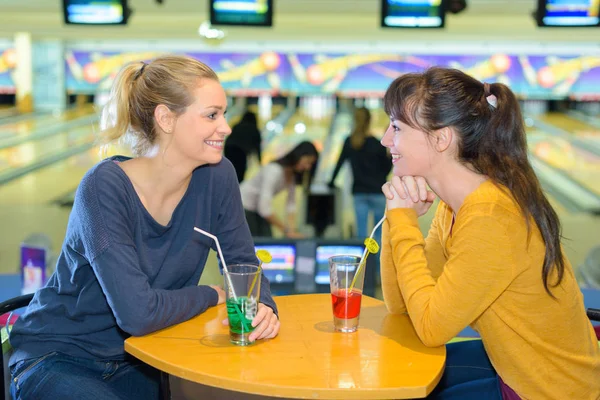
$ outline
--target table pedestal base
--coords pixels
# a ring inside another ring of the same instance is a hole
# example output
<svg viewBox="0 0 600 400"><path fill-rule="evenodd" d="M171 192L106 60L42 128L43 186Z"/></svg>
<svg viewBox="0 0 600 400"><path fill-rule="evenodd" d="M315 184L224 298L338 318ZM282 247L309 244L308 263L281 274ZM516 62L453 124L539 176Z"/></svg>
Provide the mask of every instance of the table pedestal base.
<svg viewBox="0 0 600 400"><path fill-rule="evenodd" d="M170 380L171 400L196 400L200 399L223 400L280 400L283 398L277 397L269 397L232 391L204 385L176 377L170 375Z"/></svg>

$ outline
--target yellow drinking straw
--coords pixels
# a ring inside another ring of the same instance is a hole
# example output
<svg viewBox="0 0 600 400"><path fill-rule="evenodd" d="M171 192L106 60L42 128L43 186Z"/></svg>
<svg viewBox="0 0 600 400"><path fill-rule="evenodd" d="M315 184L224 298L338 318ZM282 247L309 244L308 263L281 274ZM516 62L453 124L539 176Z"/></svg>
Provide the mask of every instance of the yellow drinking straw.
<svg viewBox="0 0 600 400"><path fill-rule="evenodd" d="M256 255L260 262L258 268L258 272L254 279L248 292L247 298L248 297L250 297L256 283L258 276L261 274L262 270L262 266L263 262L269 264L272 260L272 256L267 250L261 249L256 252Z"/></svg>
<svg viewBox="0 0 600 400"><path fill-rule="evenodd" d="M382 219L376 224L372 231L370 236L364 240L365 248L361 260L350 286L347 292L352 292L353 289L356 283L356 281L361 272L362 268L366 265L366 260L369 253L376 254L379 250L379 246L375 239L372 238L376 230L384 221L386 217L385 218L385 214Z"/></svg>

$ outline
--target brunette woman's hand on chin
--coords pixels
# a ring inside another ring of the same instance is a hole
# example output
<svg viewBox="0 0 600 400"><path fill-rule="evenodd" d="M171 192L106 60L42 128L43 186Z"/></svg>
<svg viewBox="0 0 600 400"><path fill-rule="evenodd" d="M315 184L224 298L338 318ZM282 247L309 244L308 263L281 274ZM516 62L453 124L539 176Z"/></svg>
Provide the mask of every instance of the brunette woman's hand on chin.
<svg viewBox="0 0 600 400"><path fill-rule="evenodd" d="M415 176L404 176L402 177L394 176L391 181L385 183L382 187L382 191L386 198L387 210L399 208L410 208L414 209L419 217L425 214L429 209L437 196L432 191L427 189L427 183L423 177Z"/></svg>

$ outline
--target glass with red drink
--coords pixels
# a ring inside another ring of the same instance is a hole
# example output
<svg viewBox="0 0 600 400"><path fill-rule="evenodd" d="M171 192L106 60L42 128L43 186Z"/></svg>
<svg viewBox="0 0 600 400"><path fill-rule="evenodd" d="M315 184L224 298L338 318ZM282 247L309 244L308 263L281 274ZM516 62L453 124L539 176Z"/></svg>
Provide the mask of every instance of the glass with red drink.
<svg viewBox="0 0 600 400"><path fill-rule="evenodd" d="M335 330L343 332L353 332L357 330L359 321L364 278L364 266L359 269L361 257L346 255L337 255L329 258L330 278L334 326ZM351 286L354 280L354 287ZM357 273L359 275L354 279Z"/></svg>

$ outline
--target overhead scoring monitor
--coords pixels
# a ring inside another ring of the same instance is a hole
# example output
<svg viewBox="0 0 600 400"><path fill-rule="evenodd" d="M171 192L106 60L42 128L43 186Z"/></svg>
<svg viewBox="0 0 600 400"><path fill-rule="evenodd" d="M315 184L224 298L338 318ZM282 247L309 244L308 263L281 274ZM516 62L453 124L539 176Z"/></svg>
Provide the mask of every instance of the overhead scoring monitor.
<svg viewBox="0 0 600 400"><path fill-rule="evenodd" d="M210 8L211 24L216 25L260 26L272 26L273 4L273 0L209 0Z"/></svg>
<svg viewBox="0 0 600 400"><path fill-rule="evenodd" d="M89 25L123 25L127 23L129 12L127 5L127 0L63 0L63 6L64 20L66 24Z"/></svg>
<svg viewBox="0 0 600 400"><path fill-rule="evenodd" d="M600 0L538 0L537 19L538 26L551 27L595 27L600 26Z"/></svg>
<svg viewBox="0 0 600 400"><path fill-rule="evenodd" d="M406 28L440 28L444 26L445 20L445 10L442 0L382 0L381 7L381 27Z"/></svg>

